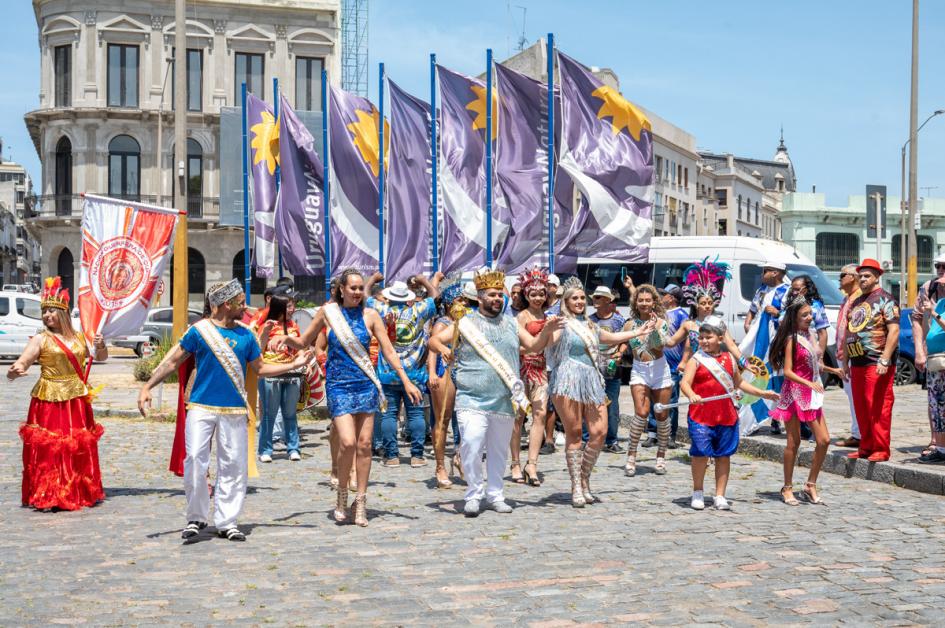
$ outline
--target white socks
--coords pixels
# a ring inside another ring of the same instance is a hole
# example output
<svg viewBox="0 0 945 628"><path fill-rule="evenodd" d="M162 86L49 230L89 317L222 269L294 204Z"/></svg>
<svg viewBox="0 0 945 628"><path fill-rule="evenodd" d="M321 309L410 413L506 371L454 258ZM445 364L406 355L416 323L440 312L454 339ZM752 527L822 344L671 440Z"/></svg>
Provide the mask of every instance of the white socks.
<svg viewBox="0 0 945 628"><path fill-rule="evenodd" d="M691 507L696 510L703 510L705 507L703 491L693 491L691 502Z"/></svg>

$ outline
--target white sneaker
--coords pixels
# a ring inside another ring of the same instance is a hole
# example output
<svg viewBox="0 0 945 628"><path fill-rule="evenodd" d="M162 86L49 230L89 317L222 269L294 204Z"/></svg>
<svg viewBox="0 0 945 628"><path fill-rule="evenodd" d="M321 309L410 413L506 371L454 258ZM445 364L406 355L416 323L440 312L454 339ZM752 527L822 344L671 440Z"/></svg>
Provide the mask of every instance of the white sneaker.
<svg viewBox="0 0 945 628"><path fill-rule="evenodd" d="M717 510L722 510L726 511L731 510L731 506L724 496L717 495L714 499L714 505Z"/></svg>
<svg viewBox="0 0 945 628"><path fill-rule="evenodd" d="M555 431L555 443L556 447L564 447L566 443L566 439L564 433Z"/></svg>
<svg viewBox="0 0 945 628"><path fill-rule="evenodd" d="M699 510L703 510L705 507L703 491L694 491L691 500L690 504L692 509Z"/></svg>
<svg viewBox="0 0 945 628"><path fill-rule="evenodd" d="M481 508L480 505L480 500L475 499L471 499L465 502L464 511L465 516L470 517L477 517L480 513Z"/></svg>
<svg viewBox="0 0 945 628"><path fill-rule="evenodd" d="M299 452L295 451L294 451L289 454L289 459L292 461L300 461L301 459Z"/></svg>
<svg viewBox="0 0 945 628"><path fill-rule="evenodd" d="M272 459L271 455L267 454L264 454L259 456L259 461L265 463L271 463Z"/></svg>

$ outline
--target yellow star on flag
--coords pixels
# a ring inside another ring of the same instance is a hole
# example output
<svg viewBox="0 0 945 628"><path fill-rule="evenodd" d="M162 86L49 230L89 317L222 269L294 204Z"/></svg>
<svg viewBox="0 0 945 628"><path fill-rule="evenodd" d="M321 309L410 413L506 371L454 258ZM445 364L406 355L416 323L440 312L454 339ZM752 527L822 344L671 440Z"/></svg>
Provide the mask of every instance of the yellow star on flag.
<svg viewBox="0 0 945 628"><path fill-rule="evenodd" d="M251 147L254 152L254 166L264 160L269 174L274 175L275 169L279 161L279 127L273 115L267 111L262 111L262 121L252 126L250 130L252 134Z"/></svg>
<svg viewBox="0 0 945 628"><path fill-rule="evenodd" d="M477 97L465 107L476 114L476 117L473 121L472 127L474 130L485 129L486 125L486 110L485 87L473 84L470 87ZM493 87L492 94L492 139L494 140L497 135L498 111L496 90Z"/></svg>
<svg viewBox="0 0 945 628"><path fill-rule="evenodd" d="M628 101L616 90L610 86L604 85L594 90L591 95L603 101L602 105L597 113L597 117L602 120L606 117L610 117L612 134L617 135L625 126L635 141L639 141L642 129L651 130L651 124L644 114L638 108Z"/></svg>
<svg viewBox="0 0 945 628"><path fill-rule="evenodd" d="M378 110L372 107L371 112L358 109L354 111L358 119L357 122L349 123L346 127L352 134L352 140L366 164L370 167L375 178L379 173L379 163L378 127L379 115ZM385 120L384 133L385 159L385 171L389 168L389 142L390 126Z"/></svg>

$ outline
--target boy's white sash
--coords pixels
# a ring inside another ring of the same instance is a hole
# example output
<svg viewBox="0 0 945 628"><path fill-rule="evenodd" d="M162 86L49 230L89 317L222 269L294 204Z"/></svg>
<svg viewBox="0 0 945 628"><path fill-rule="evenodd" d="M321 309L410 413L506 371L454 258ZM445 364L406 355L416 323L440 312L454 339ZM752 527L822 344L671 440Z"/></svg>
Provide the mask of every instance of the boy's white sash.
<svg viewBox="0 0 945 628"><path fill-rule="evenodd" d="M491 366L506 386L511 394L514 411L530 414L530 404L525 392L525 388L517 369L513 369L509 364L490 343L483 333L479 330L468 315L457 321L456 325L461 336L470 344L483 360Z"/></svg>
<svg viewBox="0 0 945 628"><path fill-rule="evenodd" d="M693 358L701 365L705 367L716 380L725 389L727 394L732 395L732 401L737 404L735 397L735 385L732 377L713 356L711 356L700 349L693 354Z"/></svg>
<svg viewBox="0 0 945 628"><path fill-rule="evenodd" d="M380 411L386 411L386 397L367 350L351 329L343 315L341 309L337 303L329 303L324 306L327 322L332 331L334 331L346 353L373 383L378 390Z"/></svg>

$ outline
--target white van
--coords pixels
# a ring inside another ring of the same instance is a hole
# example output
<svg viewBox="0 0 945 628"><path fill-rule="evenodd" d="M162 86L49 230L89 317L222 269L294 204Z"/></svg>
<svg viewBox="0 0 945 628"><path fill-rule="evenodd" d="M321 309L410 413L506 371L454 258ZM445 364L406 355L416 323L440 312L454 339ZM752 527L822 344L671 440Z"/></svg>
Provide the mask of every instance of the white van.
<svg viewBox="0 0 945 628"><path fill-rule="evenodd" d="M41 300L39 296L22 292L2 291L0 295L0 356L18 357L22 353L31 337L42 331L43 327L41 313Z"/></svg>
<svg viewBox="0 0 945 628"><path fill-rule="evenodd" d="M706 258L728 263L732 277L725 284L718 312L724 319L736 341L740 341L745 335L744 324L751 300L760 283L762 265L768 262L780 262L786 265L788 278L807 273L812 278L824 303L832 326L828 331L828 345L835 346L835 327L839 308L843 297L836 282L829 280L813 262L787 244L769 240L745 237L715 236L682 236L678 237L656 237L651 240L648 263L628 264L613 260L581 258L578 264L578 275L589 291L602 284L619 293L618 303L627 304L629 296L622 283L622 275L631 275L636 285L650 283L661 289L669 284L682 285L682 275L687 267ZM621 307L625 316L628 309Z"/></svg>

